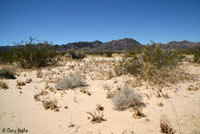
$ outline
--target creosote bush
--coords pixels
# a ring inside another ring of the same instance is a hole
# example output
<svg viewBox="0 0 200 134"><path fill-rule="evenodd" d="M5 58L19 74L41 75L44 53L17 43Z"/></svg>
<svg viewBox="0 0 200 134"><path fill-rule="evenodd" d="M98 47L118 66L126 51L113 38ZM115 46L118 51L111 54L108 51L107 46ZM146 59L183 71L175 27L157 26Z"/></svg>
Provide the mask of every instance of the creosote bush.
<svg viewBox="0 0 200 134"><path fill-rule="evenodd" d="M124 110L132 107L132 108L136 106L141 106L143 104L141 96L136 92L135 91L133 88L127 86L123 86L123 88L122 86L118 92L116 92L116 93L111 99L114 105L116 110Z"/></svg>
<svg viewBox="0 0 200 134"><path fill-rule="evenodd" d="M194 61L196 63L200 64L200 47L194 54L193 62Z"/></svg>
<svg viewBox="0 0 200 134"><path fill-rule="evenodd" d="M13 52L12 50L8 51L0 51L0 64L2 64L11 63L9 64L13 63L14 59Z"/></svg>
<svg viewBox="0 0 200 134"><path fill-rule="evenodd" d="M112 57L113 52L111 51L106 51L105 54L106 57Z"/></svg>
<svg viewBox="0 0 200 134"><path fill-rule="evenodd" d="M162 49L160 45L154 45L156 44L149 46L147 46L139 51L141 52L134 53L130 55L123 58L123 60L116 66L115 70L118 75L129 73L135 75L135 76L139 76L145 79L150 79L155 76L159 72L165 72L170 70L174 68L180 63L181 59L177 52L174 50L166 49Z"/></svg>
<svg viewBox="0 0 200 134"><path fill-rule="evenodd" d="M73 59L82 59L86 57L86 53L80 50L79 50L72 49L68 50L68 55Z"/></svg>
<svg viewBox="0 0 200 134"><path fill-rule="evenodd" d="M43 43L37 42L39 43L33 43L34 38L30 37L30 41L25 43L25 45L22 44L24 43L18 43L14 48L14 52L16 60L17 61L20 63L23 68L41 67L43 67L57 63L56 62L56 58L55 58L57 54L56 53L56 49L46 41L42 42Z"/></svg>
<svg viewBox="0 0 200 134"><path fill-rule="evenodd" d="M71 89L74 88L79 87L87 85L86 84L84 76L83 77L80 73L76 72L72 74L67 76L54 87L58 90L68 89L71 88Z"/></svg>
<svg viewBox="0 0 200 134"><path fill-rule="evenodd" d="M0 78L11 79L15 79L16 78L14 72L10 69L6 68L2 68L1 70L0 68Z"/></svg>

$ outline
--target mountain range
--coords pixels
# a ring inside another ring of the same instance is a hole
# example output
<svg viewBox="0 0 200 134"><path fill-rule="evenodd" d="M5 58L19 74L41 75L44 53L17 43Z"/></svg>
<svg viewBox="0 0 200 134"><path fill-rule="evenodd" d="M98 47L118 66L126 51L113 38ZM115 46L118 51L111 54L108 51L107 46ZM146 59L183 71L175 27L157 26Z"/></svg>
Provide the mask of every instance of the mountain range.
<svg viewBox="0 0 200 134"><path fill-rule="evenodd" d="M83 42L85 41L76 42L60 45L54 45L56 48L58 52L65 52L70 49L77 49L85 51L93 52L98 51L123 51L128 49L132 50L143 47L145 45L143 45L137 41L131 38L123 38L125 39L114 40L107 42L102 42L97 40L92 42ZM178 49L198 48L200 48L200 42L181 41L180 42L174 41L173 41L166 44L162 44L162 45L163 48ZM7 51L11 50L13 46L0 46L0 51Z"/></svg>

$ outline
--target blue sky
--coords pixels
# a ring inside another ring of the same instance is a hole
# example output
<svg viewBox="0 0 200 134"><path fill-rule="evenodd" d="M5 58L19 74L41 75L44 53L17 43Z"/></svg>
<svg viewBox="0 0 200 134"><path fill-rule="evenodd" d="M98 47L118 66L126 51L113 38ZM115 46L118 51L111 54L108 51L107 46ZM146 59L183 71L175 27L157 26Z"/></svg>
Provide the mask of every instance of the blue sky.
<svg viewBox="0 0 200 134"><path fill-rule="evenodd" d="M195 41L200 41L200 0L0 0L0 45L13 45L13 42L19 42L22 40L28 40L30 35L40 40L46 40L54 43L55 44L65 44L69 42L82 41L90 41L99 40L104 42L128 37L129 38L133 38L143 44L147 43L151 40L158 42L166 43L170 41L179 41L184 40Z"/></svg>

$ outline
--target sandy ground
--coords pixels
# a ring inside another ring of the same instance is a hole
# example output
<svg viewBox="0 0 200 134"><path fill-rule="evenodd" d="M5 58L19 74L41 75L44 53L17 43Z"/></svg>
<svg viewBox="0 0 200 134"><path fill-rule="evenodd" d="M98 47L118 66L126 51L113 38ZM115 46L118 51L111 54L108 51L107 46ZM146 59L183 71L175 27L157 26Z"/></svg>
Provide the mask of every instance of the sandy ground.
<svg viewBox="0 0 200 134"><path fill-rule="evenodd" d="M189 63L185 63L183 67L188 73L196 75L197 80L190 80L184 81L171 85L168 87L162 87L162 92L168 94L170 98L157 97L158 86L151 86L146 82L142 82L138 85L138 81L133 77L129 75L117 76L114 75L113 66L115 59L110 58L105 60L103 58L98 60L92 59L81 61L66 62L61 66L50 68L45 68L41 70L42 78L38 78L37 75L38 70L26 70L18 71L17 79L13 80L2 80L8 84L9 89L6 90L0 89L0 133L13 133L19 129L24 130L23 133L34 134L113 134L160 134L160 120L163 116L167 117L176 133L187 134L200 134L200 84L199 80L200 72L200 66L193 65ZM146 106L143 108L143 112L146 116L139 119L132 118L133 110L120 111L114 110L112 100L106 97L106 93L105 86L110 87L113 91L128 82L126 81L132 81L133 86L135 80L135 88L140 95L141 95ZM53 89L56 83L65 76L76 71L78 71L86 77L87 86L78 88L71 90L60 91ZM97 104L99 104L104 107L104 117L106 121L94 124L88 119L89 115L87 112L94 112ZM58 101L59 111L55 112L52 110L45 110L42 103L42 100L50 100L54 99ZM23 86L19 90L17 87L17 81L25 81L30 78L32 81ZM42 89L48 93L40 96L40 101L34 100L34 95L40 93ZM187 90L190 85L198 86L199 90L195 91L191 91ZM89 91L91 94L90 96L79 91L82 89ZM163 103L163 106L158 106L158 103Z"/></svg>

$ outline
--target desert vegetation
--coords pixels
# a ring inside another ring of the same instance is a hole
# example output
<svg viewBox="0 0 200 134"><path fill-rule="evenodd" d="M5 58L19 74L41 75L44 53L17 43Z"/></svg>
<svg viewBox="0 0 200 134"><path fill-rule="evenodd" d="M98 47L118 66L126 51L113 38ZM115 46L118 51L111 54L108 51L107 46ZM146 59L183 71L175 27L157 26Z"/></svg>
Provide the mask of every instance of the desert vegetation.
<svg viewBox="0 0 200 134"><path fill-rule="evenodd" d="M142 99L140 95L132 88L126 86L122 86L124 87L121 87L119 91L111 98L113 99L111 99L114 105L116 110L122 110L132 107L134 107L142 105Z"/></svg>
<svg viewBox="0 0 200 134"><path fill-rule="evenodd" d="M118 74L129 73L138 76L138 75L142 77L149 78L153 77L159 71L166 71L170 70L174 68L180 63L181 59L175 50L163 50L160 45L154 45L154 44L150 46L147 46L143 49L142 49L140 53L134 53L128 57L124 58L122 62L121 61L118 67L117 65L116 71Z"/></svg>
<svg viewBox="0 0 200 134"><path fill-rule="evenodd" d="M8 68L4 68L0 69L0 78L9 79L15 79L16 77L15 76L15 72L12 70Z"/></svg>
<svg viewBox="0 0 200 134"><path fill-rule="evenodd" d="M80 73L76 72L74 73L69 75L59 82L55 87L57 90L70 89L68 88L74 89L72 88L79 87L87 85L86 84L84 76L83 77Z"/></svg>
<svg viewBox="0 0 200 134"><path fill-rule="evenodd" d="M4 82L0 81L0 88L3 89L8 89L8 85Z"/></svg>
<svg viewBox="0 0 200 134"><path fill-rule="evenodd" d="M170 123L166 117L165 116L161 118L160 123L161 133L170 134L175 134L175 132L172 127Z"/></svg>
<svg viewBox="0 0 200 134"><path fill-rule="evenodd" d="M0 57L1 62L0 73L0 91L0 106L2 107L0 111L0 126L6 127L10 123L9 120L21 121L28 128L35 133L40 133L39 131L46 133L58 132L58 128L64 133L111 133L138 134L142 133L147 134L157 134L162 133L171 134L184 132L187 133L199 133L200 126L198 124L200 118L198 113L199 109L199 97L200 87L199 80L200 68L198 60L199 58L198 51L193 50L179 51L175 49L163 48L161 44L153 44L132 50L120 51L85 52L81 50L69 49L66 52L58 53L50 43L46 42L34 42L32 38L29 42L21 43L14 47L13 51L10 51L11 55L7 57L6 56ZM47 123L49 130L43 127L43 122ZM170 120L164 117L158 118L164 113ZM16 69L9 68L12 64ZM40 130L33 129L35 125ZM13 106L12 110L7 104ZM27 120L31 123L26 124ZM18 119L23 118L23 120Z"/></svg>
<svg viewBox="0 0 200 134"><path fill-rule="evenodd" d="M46 67L44 66L55 64L56 60L55 58L56 54L56 50L52 47L54 46L49 45L48 42L40 43L34 43L31 41L28 43L27 43L24 45L19 44L14 48L16 59L20 64L23 68L41 67Z"/></svg>
<svg viewBox="0 0 200 134"><path fill-rule="evenodd" d="M68 50L68 53L67 53L69 57L71 57L73 59L82 59L86 57L86 53L82 51L73 49Z"/></svg>

